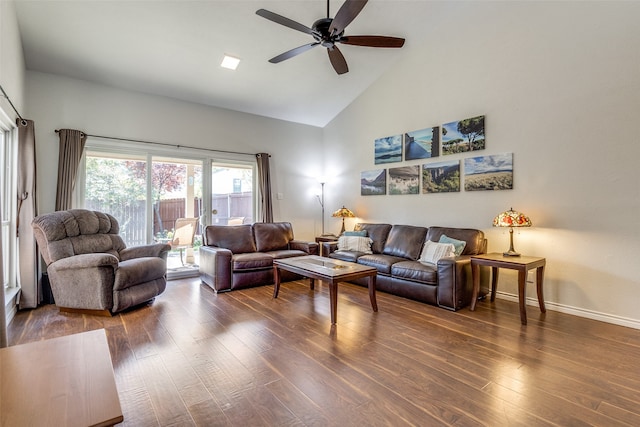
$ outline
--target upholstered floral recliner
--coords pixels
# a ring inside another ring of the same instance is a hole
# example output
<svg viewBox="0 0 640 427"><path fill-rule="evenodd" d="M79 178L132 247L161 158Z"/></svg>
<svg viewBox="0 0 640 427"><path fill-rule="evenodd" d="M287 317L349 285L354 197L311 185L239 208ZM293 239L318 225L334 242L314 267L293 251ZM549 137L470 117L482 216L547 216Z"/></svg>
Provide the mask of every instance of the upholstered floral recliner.
<svg viewBox="0 0 640 427"><path fill-rule="evenodd" d="M100 212L82 209L74 209L40 215L31 222L40 252L45 261L53 295L57 306L63 311L88 310L106 314L118 312L152 299L163 292L166 286L166 264L167 254L171 247L167 244L153 244L127 248L123 240L119 235L119 224L113 216Z"/></svg>

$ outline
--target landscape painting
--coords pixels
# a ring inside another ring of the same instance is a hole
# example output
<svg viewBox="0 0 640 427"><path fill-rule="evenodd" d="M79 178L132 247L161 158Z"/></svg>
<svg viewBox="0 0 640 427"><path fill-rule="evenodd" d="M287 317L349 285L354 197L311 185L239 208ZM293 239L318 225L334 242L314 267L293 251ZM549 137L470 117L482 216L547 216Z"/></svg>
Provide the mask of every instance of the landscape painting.
<svg viewBox="0 0 640 427"><path fill-rule="evenodd" d="M398 162L402 162L402 135L396 135L394 136L380 138L375 140L375 164Z"/></svg>
<svg viewBox="0 0 640 427"><path fill-rule="evenodd" d="M464 187L466 191L499 190L508 190L513 189L513 153L496 155L468 158L464 160L464 166L465 180Z"/></svg>
<svg viewBox="0 0 640 427"><path fill-rule="evenodd" d="M440 142L439 133L439 128L438 126L405 133L404 138L404 144L405 160L409 160L430 158L439 156L439 146Z"/></svg>
<svg viewBox="0 0 640 427"><path fill-rule="evenodd" d="M422 165L422 194L449 192L460 192L460 161L450 161L425 164Z"/></svg>
<svg viewBox="0 0 640 427"><path fill-rule="evenodd" d="M475 117L445 124L442 127L442 154L446 155L485 149L485 115Z"/></svg>
<svg viewBox="0 0 640 427"><path fill-rule="evenodd" d="M420 168L419 164L414 166L409 166L393 168L389 168L389 194L393 195L410 194L419 194L419 182Z"/></svg>
<svg viewBox="0 0 640 427"><path fill-rule="evenodd" d="M376 170L365 171L361 172L361 196L378 195L386 195L386 169L380 169Z"/></svg>

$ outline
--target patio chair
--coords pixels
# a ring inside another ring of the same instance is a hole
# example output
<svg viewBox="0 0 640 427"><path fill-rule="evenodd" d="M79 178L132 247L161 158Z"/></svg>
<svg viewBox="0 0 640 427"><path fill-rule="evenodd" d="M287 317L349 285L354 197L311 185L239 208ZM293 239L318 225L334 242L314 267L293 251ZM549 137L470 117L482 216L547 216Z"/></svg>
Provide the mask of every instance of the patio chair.
<svg viewBox="0 0 640 427"><path fill-rule="evenodd" d="M183 266L184 266L183 251L185 249L193 247L196 231L198 227L199 218L180 218L176 219L173 237L172 241L170 243L172 249L180 249L180 259Z"/></svg>

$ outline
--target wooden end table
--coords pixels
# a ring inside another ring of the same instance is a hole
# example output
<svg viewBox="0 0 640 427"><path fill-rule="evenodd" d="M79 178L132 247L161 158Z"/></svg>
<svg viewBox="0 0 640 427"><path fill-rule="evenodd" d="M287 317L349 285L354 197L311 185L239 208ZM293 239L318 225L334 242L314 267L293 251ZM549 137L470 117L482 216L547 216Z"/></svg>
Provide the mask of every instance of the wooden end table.
<svg viewBox="0 0 640 427"><path fill-rule="evenodd" d="M368 288L371 305L374 312L378 311L376 296L376 279L377 271L374 267L370 267L350 262L327 258L314 255L304 256L274 260L273 264L274 268L274 292L273 297L277 298L279 291L281 278L280 275L280 270L289 271L310 279L310 288L314 290L314 280L320 280L329 284L330 296L331 324L336 324L337 308L337 288L339 282L368 277Z"/></svg>
<svg viewBox="0 0 640 427"><path fill-rule="evenodd" d="M323 257L323 247L322 243L325 242L334 242L338 241L339 237L334 235L321 235L323 236L319 236L315 237L315 242L319 244L319 255Z"/></svg>
<svg viewBox="0 0 640 427"><path fill-rule="evenodd" d="M498 253L487 254L471 256L471 265L473 280L473 291L470 310L474 312L479 292L480 282L479 266L487 266L491 267L492 276L491 285L491 301L495 300L499 268L513 269L518 271L518 290L521 324L526 326L527 322L526 306L525 302L526 296L526 285L527 273L529 270L536 269L536 281L538 302L541 312L546 312L543 296L543 284L544 270L546 263L546 259L541 257L521 256L508 256Z"/></svg>

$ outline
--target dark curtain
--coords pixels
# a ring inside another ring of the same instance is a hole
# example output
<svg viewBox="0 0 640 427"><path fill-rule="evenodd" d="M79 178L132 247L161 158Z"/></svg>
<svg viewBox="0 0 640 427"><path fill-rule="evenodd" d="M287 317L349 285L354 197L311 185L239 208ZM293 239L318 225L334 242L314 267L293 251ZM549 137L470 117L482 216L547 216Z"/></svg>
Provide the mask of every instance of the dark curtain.
<svg viewBox="0 0 640 427"><path fill-rule="evenodd" d="M57 211L64 210L72 209L73 191L75 184L77 172L82 155L86 140L86 134L78 130L66 129L62 129L58 131L59 137L59 150L58 175L55 210Z"/></svg>
<svg viewBox="0 0 640 427"><path fill-rule="evenodd" d="M41 293L38 282L38 273L39 261L35 239L31 224L37 213L36 196L36 174L35 135L34 122L30 120L18 120L18 136L17 199L18 277L19 284L21 288L19 304L20 308L34 308L41 302Z"/></svg>
<svg viewBox="0 0 640 427"><path fill-rule="evenodd" d="M258 176L258 180L262 206L262 222L273 222L273 210L272 195L269 160L270 155L266 153L256 153Z"/></svg>

